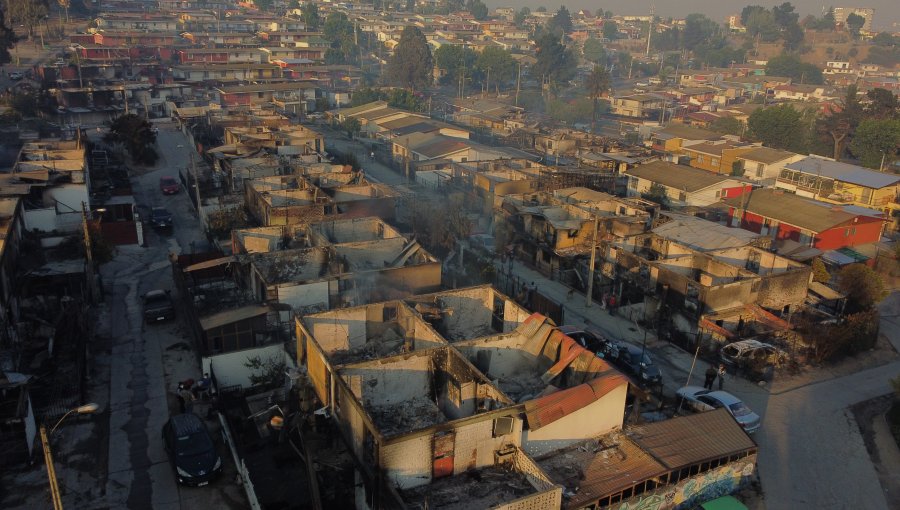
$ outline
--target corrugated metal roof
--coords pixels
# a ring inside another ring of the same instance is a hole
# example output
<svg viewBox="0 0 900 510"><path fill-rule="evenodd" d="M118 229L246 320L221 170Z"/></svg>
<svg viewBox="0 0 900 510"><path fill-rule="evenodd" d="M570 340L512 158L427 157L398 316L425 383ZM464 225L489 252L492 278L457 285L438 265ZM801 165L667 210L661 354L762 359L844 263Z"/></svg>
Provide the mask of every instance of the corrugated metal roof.
<svg viewBox="0 0 900 510"><path fill-rule="evenodd" d="M724 201L728 206L744 209L755 214L818 233L848 222L857 216L869 216L869 214L850 212L844 207L801 197L784 191L768 189L758 189L749 194L749 198L741 196L731 198Z"/></svg>
<svg viewBox="0 0 900 510"><path fill-rule="evenodd" d="M677 469L705 461L750 451L756 450L757 445L725 408L672 419L632 428L630 436L634 442L663 465L671 469Z"/></svg>
<svg viewBox="0 0 900 510"><path fill-rule="evenodd" d="M642 178L675 189L686 192L694 192L728 181L731 177L720 175L686 166L662 161L655 161L626 170L626 175Z"/></svg>
<svg viewBox="0 0 900 510"><path fill-rule="evenodd" d="M584 476L578 486L578 493L567 504L571 507L578 507L579 503L588 503L595 500L621 491L641 481L659 476L669 470L654 459L633 442L625 436L621 434L618 445L612 448L601 450L593 458L579 466L583 470Z"/></svg>
<svg viewBox="0 0 900 510"><path fill-rule="evenodd" d="M525 406L526 418L529 429L536 430L576 411L600 399L614 389L628 382L627 378L613 369L606 373L586 383L526 402Z"/></svg>
<svg viewBox="0 0 900 510"><path fill-rule="evenodd" d="M795 153L766 147L759 147L736 157L739 159L769 164L788 159L796 155Z"/></svg>
<svg viewBox="0 0 900 510"><path fill-rule="evenodd" d="M893 174L879 172L855 165L840 162L816 156L810 156L785 166L785 168L807 174L821 176L870 188L877 189L893 185L900 181L900 176Z"/></svg>

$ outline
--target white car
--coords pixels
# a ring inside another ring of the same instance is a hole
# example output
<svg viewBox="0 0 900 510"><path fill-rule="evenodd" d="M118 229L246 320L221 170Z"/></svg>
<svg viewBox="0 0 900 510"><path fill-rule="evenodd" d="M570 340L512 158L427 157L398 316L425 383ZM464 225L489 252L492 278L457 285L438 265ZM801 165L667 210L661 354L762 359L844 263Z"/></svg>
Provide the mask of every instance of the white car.
<svg viewBox="0 0 900 510"><path fill-rule="evenodd" d="M703 412L724 407L744 429L748 434L752 434L759 430L761 423L761 418L739 399L730 393L723 391L713 391L697 386L686 386L679 389L677 393L685 405L698 412Z"/></svg>

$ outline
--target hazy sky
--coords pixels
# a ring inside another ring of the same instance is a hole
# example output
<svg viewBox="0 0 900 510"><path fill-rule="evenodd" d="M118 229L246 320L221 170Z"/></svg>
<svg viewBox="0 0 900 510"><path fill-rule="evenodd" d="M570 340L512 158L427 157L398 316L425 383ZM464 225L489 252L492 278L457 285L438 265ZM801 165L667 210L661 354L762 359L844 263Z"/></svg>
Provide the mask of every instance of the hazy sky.
<svg viewBox="0 0 900 510"><path fill-rule="evenodd" d="M599 8L611 10L616 14L648 14L652 3L655 7L656 14L663 17L680 16L695 12L702 13L722 23L728 14L738 14L744 6L751 4L769 7L782 4L783 0L777 2L745 0L529 0L485 0L489 7L511 6L518 7L527 6L532 9L543 5L553 12L561 5L565 5L572 12L582 9L588 9L594 12ZM793 0L792 3L802 19L808 14L821 16L823 8L830 5L841 6L871 7L875 9L874 28L877 30L900 31L900 0L865 0L858 3L823 3L819 0Z"/></svg>

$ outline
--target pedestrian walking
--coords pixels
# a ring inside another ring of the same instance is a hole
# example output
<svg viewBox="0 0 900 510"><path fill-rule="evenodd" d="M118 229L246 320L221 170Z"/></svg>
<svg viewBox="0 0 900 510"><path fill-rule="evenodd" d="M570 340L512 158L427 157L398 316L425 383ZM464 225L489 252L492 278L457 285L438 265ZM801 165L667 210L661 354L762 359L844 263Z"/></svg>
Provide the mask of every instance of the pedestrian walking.
<svg viewBox="0 0 900 510"><path fill-rule="evenodd" d="M183 387L182 383L177 386L176 396L179 406L179 413L184 415L185 411L185 405L186 403L184 398L182 395Z"/></svg>
<svg viewBox="0 0 900 510"><path fill-rule="evenodd" d="M724 383L724 379L727 372L724 364L720 364L719 366L718 373L718 388L720 391L723 390Z"/></svg>
<svg viewBox="0 0 900 510"><path fill-rule="evenodd" d="M180 401L182 409L182 414L192 412L195 398L191 390L183 385L180 385L179 388Z"/></svg>
<svg viewBox="0 0 900 510"><path fill-rule="evenodd" d="M704 388L711 390L713 389L713 384L718 374L716 368L711 365L706 371L705 373Z"/></svg>

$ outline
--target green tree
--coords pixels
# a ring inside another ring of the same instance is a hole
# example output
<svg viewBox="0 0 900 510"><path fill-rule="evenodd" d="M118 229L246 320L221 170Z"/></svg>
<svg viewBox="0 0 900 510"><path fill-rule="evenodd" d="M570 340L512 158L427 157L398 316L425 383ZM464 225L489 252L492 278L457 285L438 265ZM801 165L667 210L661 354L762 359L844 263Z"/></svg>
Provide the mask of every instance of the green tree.
<svg viewBox="0 0 900 510"><path fill-rule="evenodd" d="M476 66L481 72L486 79L485 88L489 89L491 84L489 80L492 78L497 89L506 81L515 78L517 70L517 64L508 50L503 49L498 46L488 46L477 57Z"/></svg>
<svg viewBox="0 0 900 510"><path fill-rule="evenodd" d="M863 264L850 264L842 268L838 276L838 289L848 297L845 309L847 313L855 313L874 309L877 304L887 295L882 279L875 271Z"/></svg>
<svg viewBox="0 0 900 510"><path fill-rule="evenodd" d="M900 150L900 118L888 118L882 119L870 118L861 121L854 134L849 147L853 154L859 158L865 167L880 169L884 157L884 163L889 164L898 158L898 150Z"/></svg>
<svg viewBox="0 0 900 510"><path fill-rule="evenodd" d="M558 38L551 33L547 33L539 38L536 42L536 62L532 67L531 72L532 76L545 76L557 83L567 82L574 76L577 63L572 51L559 42Z"/></svg>
<svg viewBox="0 0 900 510"><path fill-rule="evenodd" d="M463 73L472 77L472 71L478 58L478 54L471 49L456 45L441 45L434 53L434 63L437 68L446 71L441 81L446 84L456 84Z"/></svg>
<svg viewBox="0 0 900 510"><path fill-rule="evenodd" d="M798 24L799 14L795 12L795 7L789 2L785 2L778 6L773 6L772 11L773 17L776 23L781 29L785 29L790 26Z"/></svg>
<svg viewBox="0 0 900 510"><path fill-rule="evenodd" d="M355 42L354 31L354 26L345 14L336 11L328 16L323 26L323 37L329 42L331 46L326 52L325 58L327 64L348 64L355 63L358 59L359 53L359 49Z"/></svg>
<svg viewBox="0 0 900 510"><path fill-rule="evenodd" d="M759 36L760 40L767 42L775 41L779 35L779 28L771 11L759 5L746 6L742 11L741 16L742 25L746 28L748 37L755 38Z"/></svg>
<svg viewBox="0 0 900 510"><path fill-rule="evenodd" d="M641 194L642 198L656 203L660 205L663 210L668 210L670 206L670 202L665 187L658 183L654 183L649 187L648 191Z"/></svg>
<svg viewBox="0 0 900 510"><path fill-rule="evenodd" d="M306 26L307 30L315 31L319 28L320 20L317 4L310 1L308 1L301 6L301 19Z"/></svg>
<svg viewBox="0 0 900 510"><path fill-rule="evenodd" d="M153 131L150 122L134 114L127 114L117 117L111 124L110 131L104 138L107 142L123 144L134 162L141 164L152 165L156 163L158 155L155 149L156 135Z"/></svg>
<svg viewBox="0 0 900 510"><path fill-rule="evenodd" d="M361 88L353 92L350 106L354 107L385 99L384 95L378 90L370 88Z"/></svg>
<svg viewBox="0 0 900 510"><path fill-rule="evenodd" d="M404 28L393 56L389 62L388 71L389 80L393 83L413 90L425 88L430 85L433 68L433 60L431 52L424 35L418 27L409 25Z"/></svg>
<svg viewBox="0 0 900 510"><path fill-rule="evenodd" d="M467 10L471 13L474 18L479 21L487 19L488 15L488 7L480 0L470 0L467 5Z"/></svg>
<svg viewBox="0 0 900 510"><path fill-rule="evenodd" d="M797 135L804 132L803 113L797 110L790 104L785 104L756 110L751 114L748 120L747 135L752 138L770 147L799 152L806 152L799 146L805 142Z"/></svg>
<svg viewBox="0 0 900 510"><path fill-rule="evenodd" d="M555 14L547 23L547 29L557 35L566 34L572 31L573 24L570 13L565 6L560 6Z"/></svg>
<svg viewBox="0 0 900 510"><path fill-rule="evenodd" d="M859 36L860 29L862 28L865 23L865 17L852 13L846 17L846 26L850 32L855 38Z"/></svg>
<svg viewBox="0 0 900 510"><path fill-rule="evenodd" d="M813 281L820 283L827 283L831 280L831 276L826 267L824 263L819 256L813 259L811 266L813 275Z"/></svg>
<svg viewBox="0 0 900 510"><path fill-rule="evenodd" d="M817 66L803 62L798 57L788 54L782 54L768 60L765 70L767 75L774 76L788 77L799 83L812 84L822 84L824 80L821 70Z"/></svg>
<svg viewBox="0 0 900 510"><path fill-rule="evenodd" d="M521 9L515 13L513 21L516 26L521 28L525 26L525 21L531 13L530 9L526 6Z"/></svg>
<svg viewBox="0 0 900 510"><path fill-rule="evenodd" d="M547 12L547 8L544 6L540 6L536 8L536 12L541 13L545 13Z"/></svg>
<svg viewBox="0 0 900 510"><path fill-rule="evenodd" d="M10 49L14 48L17 41L17 38L14 32L7 24L7 17L4 11L4 6L0 3L0 66L11 61Z"/></svg>
<svg viewBox="0 0 900 510"><path fill-rule="evenodd" d="M348 137L352 139L355 135L361 131L361 124L360 120L354 117L348 117L341 123L341 127L346 133Z"/></svg>
<svg viewBox="0 0 900 510"><path fill-rule="evenodd" d="M837 108L832 109L830 113L821 117L817 124L817 129L821 136L832 143L832 157L836 160L840 160L846 144L852 137L862 117L862 106L857 96L857 86L853 84L847 87L844 97Z"/></svg>
<svg viewBox="0 0 900 510"><path fill-rule="evenodd" d="M595 64L605 65L607 60L607 54L602 42L595 38L588 38L583 45L583 53L584 59L588 62Z"/></svg>
<svg viewBox="0 0 900 510"><path fill-rule="evenodd" d="M692 51L702 44L707 44L711 42L713 38L719 35L720 29L719 25L714 21L702 14L693 13L686 16L682 37L683 46L687 49Z"/></svg>
<svg viewBox="0 0 900 510"><path fill-rule="evenodd" d="M867 91L866 95L868 99L868 103L864 109L867 116L881 119L893 117L899 113L900 107L897 96L890 91L882 88L874 88Z"/></svg>
<svg viewBox="0 0 900 510"><path fill-rule="evenodd" d="M885 67L893 67L900 63L900 46L887 47L875 46L871 46L864 62L874 64Z"/></svg>
<svg viewBox="0 0 900 510"><path fill-rule="evenodd" d="M733 117L720 117L709 124L709 129L716 132L729 135L740 136L744 130L744 123Z"/></svg>
<svg viewBox="0 0 900 510"><path fill-rule="evenodd" d="M602 33L604 38L611 41L618 39L618 27L615 21L614 21L608 19L604 21L602 27Z"/></svg>
<svg viewBox="0 0 900 510"><path fill-rule="evenodd" d="M787 51L795 51L799 49L804 40L804 30L796 23L794 23L785 27L782 33L782 37L784 41L784 49Z"/></svg>
<svg viewBox="0 0 900 510"><path fill-rule="evenodd" d="M891 34L887 32L881 32L872 37L872 43L878 46L887 47L896 46L897 42Z"/></svg>
<svg viewBox="0 0 900 510"><path fill-rule="evenodd" d="M605 68L601 66L595 65L590 74L586 77L584 87L588 97L591 99L592 106L591 121L591 133L595 132L597 108L600 97L611 88L611 78Z"/></svg>

